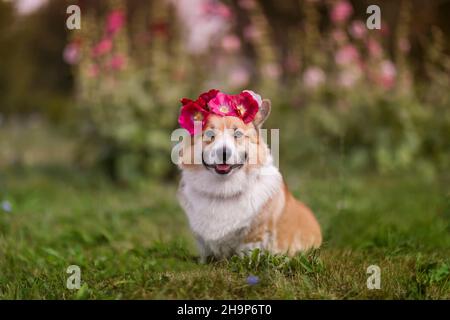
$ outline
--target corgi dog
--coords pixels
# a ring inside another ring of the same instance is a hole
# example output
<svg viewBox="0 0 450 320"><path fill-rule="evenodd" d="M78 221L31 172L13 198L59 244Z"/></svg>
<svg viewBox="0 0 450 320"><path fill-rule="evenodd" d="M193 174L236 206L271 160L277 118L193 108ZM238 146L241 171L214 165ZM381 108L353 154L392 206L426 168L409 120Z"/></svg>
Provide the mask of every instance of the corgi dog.
<svg viewBox="0 0 450 320"><path fill-rule="evenodd" d="M210 257L218 259L244 254L256 248L273 253L283 253L291 255L301 251L319 247L322 241L321 229L314 215L308 207L294 198L288 189L278 169L275 165L268 146L260 135L262 125L270 114L271 102L248 90L253 99L258 105L250 120L242 117L242 113L210 112L203 120L202 128L192 138L182 142L178 164L181 170L181 179L178 192L178 199L188 218L191 229L197 241L201 261L205 262ZM227 107L239 108L232 100ZM200 113L201 110L184 105ZM186 105L192 104L192 100L188 100ZM223 111L223 105L216 109ZM192 161L195 157L200 161Z"/></svg>

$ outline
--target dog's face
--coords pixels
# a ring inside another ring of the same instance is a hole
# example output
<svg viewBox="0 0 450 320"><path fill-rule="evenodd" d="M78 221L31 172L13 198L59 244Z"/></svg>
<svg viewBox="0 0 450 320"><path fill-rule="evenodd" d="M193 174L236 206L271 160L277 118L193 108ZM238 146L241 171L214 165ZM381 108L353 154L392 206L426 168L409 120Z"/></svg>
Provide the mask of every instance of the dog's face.
<svg viewBox="0 0 450 320"><path fill-rule="evenodd" d="M245 124L240 118L231 116L223 116L211 115L208 119L201 133L193 137L192 141L183 148L181 168L185 170L202 171L225 179L228 177L237 175L243 176L249 173L253 168L261 166L265 164L269 153L269 149L260 134L260 129L262 124L268 116L270 111L270 100L264 100L253 122Z"/></svg>
<svg viewBox="0 0 450 320"><path fill-rule="evenodd" d="M244 168L244 165L257 164L262 159L257 159L258 139L258 132L252 123L246 124L240 119L236 117L226 117L210 116L202 134L202 165L207 169L219 175L227 175ZM252 156L256 153L256 159Z"/></svg>

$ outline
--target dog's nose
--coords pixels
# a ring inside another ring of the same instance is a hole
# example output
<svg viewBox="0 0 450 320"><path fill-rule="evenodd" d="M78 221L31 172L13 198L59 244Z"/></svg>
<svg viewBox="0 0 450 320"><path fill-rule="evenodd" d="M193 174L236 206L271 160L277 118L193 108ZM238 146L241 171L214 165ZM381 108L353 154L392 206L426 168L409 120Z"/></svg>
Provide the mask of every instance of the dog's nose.
<svg viewBox="0 0 450 320"><path fill-rule="evenodd" d="M217 157L219 159L223 162L221 163L226 163L230 158L232 154L232 150L229 148L225 146L216 151Z"/></svg>

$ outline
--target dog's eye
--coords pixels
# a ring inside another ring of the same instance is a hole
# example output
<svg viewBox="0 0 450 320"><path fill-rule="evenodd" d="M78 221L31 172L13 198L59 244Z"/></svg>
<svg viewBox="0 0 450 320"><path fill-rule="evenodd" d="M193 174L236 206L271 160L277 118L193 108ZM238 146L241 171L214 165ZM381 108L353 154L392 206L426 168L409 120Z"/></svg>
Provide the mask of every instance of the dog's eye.
<svg viewBox="0 0 450 320"><path fill-rule="evenodd" d="M213 130L208 130L206 131L205 132L205 136L209 138L214 138L215 134Z"/></svg>
<svg viewBox="0 0 450 320"><path fill-rule="evenodd" d="M240 138L244 135L243 132L239 130L235 130L234 133L234 137L236 138Z"/></svg>

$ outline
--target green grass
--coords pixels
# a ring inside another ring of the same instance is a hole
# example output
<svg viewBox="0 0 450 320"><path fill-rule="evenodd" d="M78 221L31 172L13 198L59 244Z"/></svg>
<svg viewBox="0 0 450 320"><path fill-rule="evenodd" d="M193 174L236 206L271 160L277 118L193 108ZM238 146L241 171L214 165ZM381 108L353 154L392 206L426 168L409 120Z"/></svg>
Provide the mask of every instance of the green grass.
<svg viewBox="0 0 450 320"><path fill-rule="evenodd" d="M323 227L325 242L320 250L291 258L264 254L201 265L197 261L194 243L184 215L175 199L176 185L150 182L129 189L112 185L99 175L80 172L60 166L46 167L40 167L3 170L0 176L0 201L6 199L12 203L12 212L0 211L0 299L98 299L211 298L232 299L236 298L311 299L425 299L450 298L450 205L448 183L445 179L421 179L414 175L383 176L342 174L338 175L324 171L320 174L305 170L287 175L292 192L313 208ZM66 268L72 263L81 267L82 289L73 291L66 288ZM368 290L366 268L374 263L381 268L381 290ZM250 286L246 280L249 275L257 275L260 283Z"/></svg>
<svg viewBox="0 0 450 320"><path fill-rule="evenodd" d="M282 171L292 192L311 207L321 223L325 242L320 250L291 258L254 252L251 256L202 265L198 263L194 242L186 219L175 198L176 181L164 182L149 180L133 187L115 186L99 174L74 169L73 139L39 126L25 128L18 126L0 131L0 152L0 204L6 200L12 204L12 212L0 209L0 299L155 299L159 298L290 299L450 299L450 176L446 173L430 175L407 172L391 175L380 175L368 172L355 172L346 167L346 157L323 153L318 159L299 159L285 147L281 149ZM74 264L81 268L81 290L66 289L67 267ZM381 290L368 290L366 268L377 264L381 270ZM259 276L259 283L251 286L246 279L251 275Z"/></svg>

